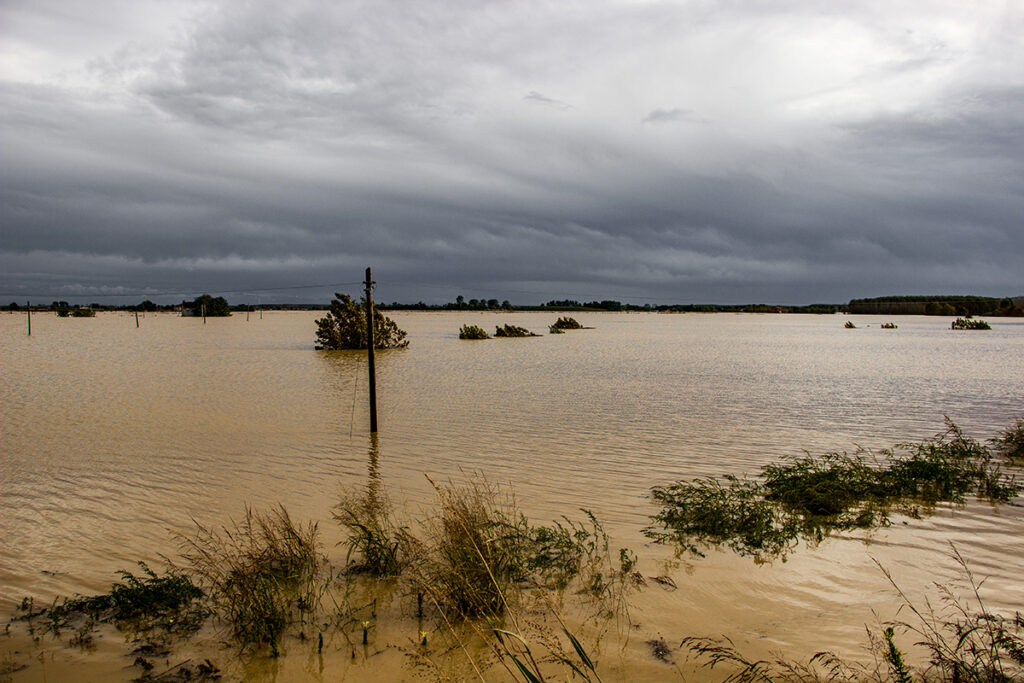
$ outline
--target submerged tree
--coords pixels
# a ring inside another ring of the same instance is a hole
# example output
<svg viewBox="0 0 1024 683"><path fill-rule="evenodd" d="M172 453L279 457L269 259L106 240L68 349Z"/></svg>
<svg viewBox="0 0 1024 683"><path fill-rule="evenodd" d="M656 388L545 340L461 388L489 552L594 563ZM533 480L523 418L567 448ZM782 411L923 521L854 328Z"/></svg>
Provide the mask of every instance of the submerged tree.
<svg viewBox="0 0 1024 683"><path fill-rule="evenodd" d="M194 315L204 315L208 317L226 317L231 315L230 306L224 297L213 297L208 294L204 294L194 299Z"/></svg>
<svg viewBox="0 0 1024 683"><path fill-rule="evenodd" d="M336 293L329 312L325 317L316 321L318 326L315 348L319 350L364 349L368 347L365 300L355 301L346 294ZM374 318L374 347L378 349L403 348L408 347L407 333L399 328L395 322L381 313L375 308L373 312Z"/></svg>

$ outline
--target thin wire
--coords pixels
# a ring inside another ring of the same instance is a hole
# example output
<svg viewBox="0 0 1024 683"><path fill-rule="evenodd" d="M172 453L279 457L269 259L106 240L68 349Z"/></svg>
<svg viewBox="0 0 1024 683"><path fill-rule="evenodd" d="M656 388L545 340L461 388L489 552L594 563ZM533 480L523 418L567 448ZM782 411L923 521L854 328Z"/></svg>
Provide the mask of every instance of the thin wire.
<svg viewBox="0 0 1024 683"><path fill-rule="evenodd" d="M292 290L339 287L363 284L363 281L301 285L264 288L252 288L233 290L225 290L214 288L200 288L160 291L146 291L123 293L103 293L95 292L79 294L65 292L60 294L19 293L15 296L24 296L38 298L47 298L55 296L63 296L79 298L92 296L97 297L142 297L180 295L185 295L200 291L210 291L222 294L248 294L262 292L275 292L287 290ZM10 295L4 293L5 297Z"/></svg>

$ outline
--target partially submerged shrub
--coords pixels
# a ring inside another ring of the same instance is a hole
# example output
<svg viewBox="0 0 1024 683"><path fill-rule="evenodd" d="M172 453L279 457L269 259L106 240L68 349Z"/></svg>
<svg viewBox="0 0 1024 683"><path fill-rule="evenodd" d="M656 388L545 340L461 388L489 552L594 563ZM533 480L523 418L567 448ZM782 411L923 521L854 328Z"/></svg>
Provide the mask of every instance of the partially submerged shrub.
<svg viewBox="0 0 1024 683"><path fill-rule="evenodd" d="M235 636L244 645L269 645L275 655L279 638L290 621L293 610L304 612L313 608L316 602L320 562L317 527L314 523L302 527L293 522L283 506L271 512L259 513L247 507L243 520L218 529L198 525L194 536L183 538L183 553L195 574L209 586L211 599L231 625Z"/></svg>
<svg viewBox="0 0 1024 683"><path fill-rule="evenodd" d="M680 549L699 554L702 547L723 544L739 552L761 559L782 554L801 537L815 543L834 530L888 525L890 510L915 516L939 503L963 503L968 493L995 502L1006 502L1021 490L1013 477L1006 475L988 447L965 436L956 425L947 421L947 430L936 437L919 443L908 443L874 454L864 451L789 458L763 467L759 483L730 476L677 483L652 489L652 498L662 507L645 533L655 541L676 543Z"/></svg>
<svg viewBox="0 0 1024 683"><path fill-rule="evenodd" d="M552 334L565 334L564 330L553 325L549 328L549 333Z"/></svg>
<svg viewBox="0 0 1024 683"><path fill-rule="evenodd" d="M956 330L990 330L991 328L990 324L983 320L979 320L971 319L969 316L965 318L958 318L951 323L951 329Z"/></svg>
<svg viewBox="0 0 1024 683"><path fill-rule="evenodd" d="M564 330L569 329L581 329L584 327L572 317L559 317L552 327Z"/></svg>
<svg viewBox="0 0 1024 683"><path fill-rule="evenodd" d="M524 328L507 324L503 326L496 326L495 337L532 337L537 335Z"/></svg>
<svg viewBox="0 0 1024 683"><path fill-rule="evenodd" d="M472 325L463 325L460 329L459 338L466 340L479 340L488 339L489 335L483 329L478 326Z"/></svg>
<svg viewBox="0 0 1024 683"><path fill-rule="evenodd" d="M895 323L889 322L885 323L884 323L879 326L883 329L897 329L898 326Z"/></svg>
<svg viewBox="0 0 1024 683"><path fill-rule="evenodd" d="M317 320L316 349L321 350L356 349L364 349L368 348L367 323L364 299L356 303L348 294L336 293L330 309L325 317ZM374 308L373 312L374 348L380 349L401 348L407 347L406 332L400 329L395 322Z"/></svg>
<svg viewBox="0 0 1024 683"><path fill-rule="evenodd" d="M851 321L847 321L844 325L845 328L850 329L856 329L856 325Z"/></svg>

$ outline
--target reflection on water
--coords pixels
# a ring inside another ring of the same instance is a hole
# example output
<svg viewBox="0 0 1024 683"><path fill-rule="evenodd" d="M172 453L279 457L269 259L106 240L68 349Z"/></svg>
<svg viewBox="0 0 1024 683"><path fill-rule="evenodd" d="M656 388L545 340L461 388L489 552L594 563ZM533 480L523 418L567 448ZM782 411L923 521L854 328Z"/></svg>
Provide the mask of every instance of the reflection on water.
<svg viewBox="0 0 1024 683"><path fill-rule="evenodd" d="M479 471L492 481L513 484L524 512L543 521L590 507L602 518L616 543L640 549L650 566L663 551L645 547L641 531L653 509L645 497L649 487L681 478L753 472L781 455L864 447L875 448L934 435L947 414L972 436L985 439L1024 412L1024 322L994 319L992 332L951 332L946 319L896 318L899 330L879 330L880 319L856 317L857 330L845 330L840 316L580 314L578 320L596 328L537 338L460 342L456 334L463 323L489 328L507 321L543 333L554 314L399 313L394 316L411 338L410 348L377 354L379 438L368 435L366 364L359 352L313 352L316 313L272 313L262 320L240 316L202 322L168 315L147 316L137 329L131 314L102 314L90 320L34 316L32 337L26 336L23 316L0 315L0 339L4 376L0 389L0 603L8 605L29 593L41 596L105 590L118 569L174 552L168 531L189 531L193 518L213 525L239 515L245 504L269 506L282 501L295 518L319 520L329 549L342 537L329 515L341 489L366 483L413 507L433 498L424 474L443 479ZM674 636L712 622L755 643L813 649L810 633L859 643L862 621L889 599L871 556L892 567L910 585L927 585L934 573L954 570L942 547L954 539L998 595L1019 595L1024 568L1022 508L973 505L928 520L875 533L870 544L836 539L781 564L755 569L725 552L695 563L675 594L648 592L636 599L646 627Z"/></svg>

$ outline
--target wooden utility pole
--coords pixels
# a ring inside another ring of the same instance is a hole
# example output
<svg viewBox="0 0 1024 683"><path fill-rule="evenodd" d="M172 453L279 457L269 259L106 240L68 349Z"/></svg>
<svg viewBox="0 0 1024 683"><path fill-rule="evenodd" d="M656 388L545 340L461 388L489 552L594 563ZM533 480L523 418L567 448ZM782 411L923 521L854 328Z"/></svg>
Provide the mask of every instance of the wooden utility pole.
<svg viewBox="0 0 1024 683"><path fill-rule="evenodd" d="M26 306L27 320L28 332L28 336L31 336L31 312L30 301L27 301Z"/></svg>
<svg viewBox="0 0 1024 683"><path fill-rule="evenodd" d="M374 345L374 318L372 292L373 284L371 268L366 267L365 292L367 328L369 383L370 433L374 435L377 431L376 393L375 378Z"/></svg>

